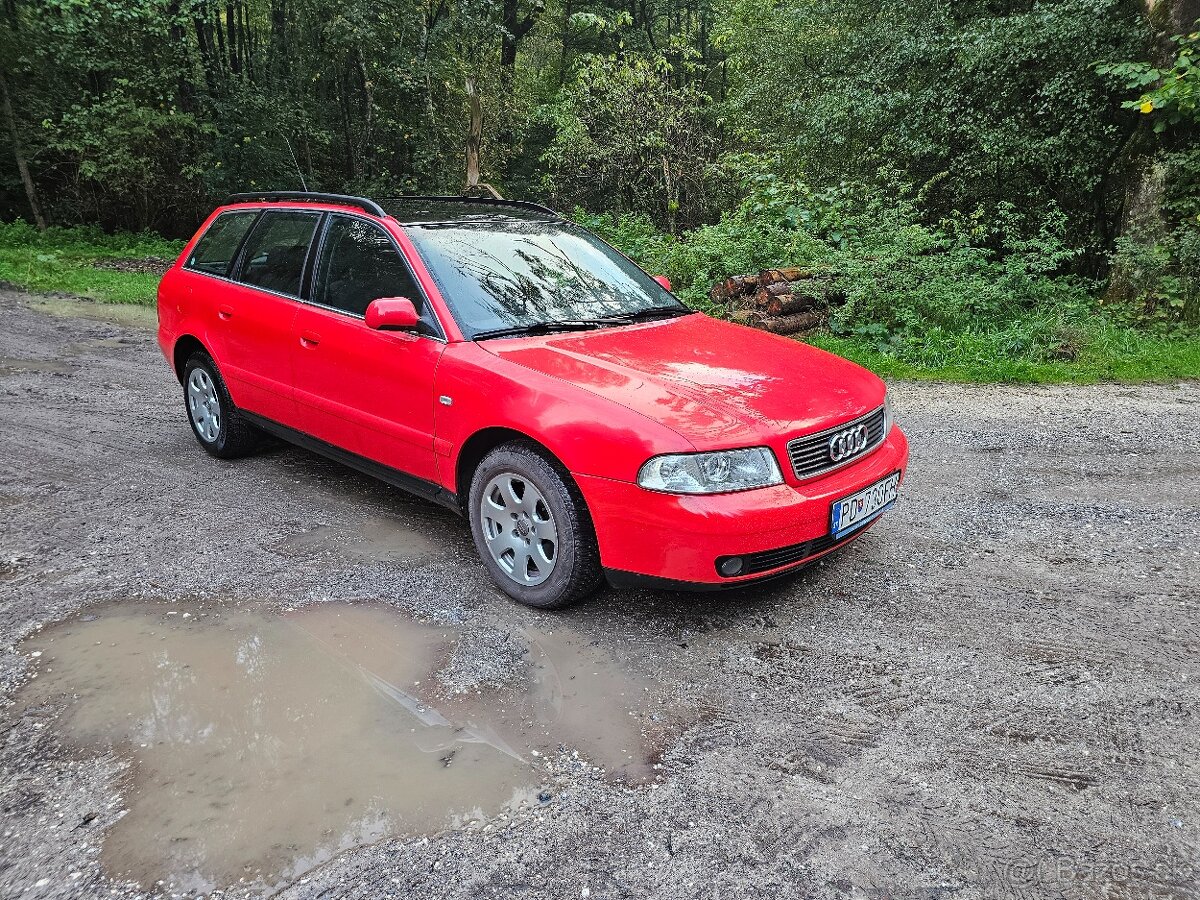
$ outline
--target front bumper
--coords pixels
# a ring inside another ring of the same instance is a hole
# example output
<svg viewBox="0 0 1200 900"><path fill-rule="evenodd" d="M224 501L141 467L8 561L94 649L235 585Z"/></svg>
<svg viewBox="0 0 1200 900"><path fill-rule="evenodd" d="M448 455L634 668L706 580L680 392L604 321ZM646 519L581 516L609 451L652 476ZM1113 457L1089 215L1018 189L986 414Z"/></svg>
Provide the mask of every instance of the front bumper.
<svg viewBox="0 0 1200 900"><path fill-rule="evenodd" d="M808 481L736 493L704 496L671 495L648 491L633 484L591 476L575 476L589 508L597 536L602 564L614 582L627 583L648 579L678 587L690 585L700 588L731 587L791 572L853 540L865 527L834 543L829 537L830 504L899 470L902 485L908 457L907 440L899 427L894 427L885 442L861 460L842 469ZM766 562L754 571L733 577L722 577L716 569L717 558L731 555L754 556Z"/></svg>

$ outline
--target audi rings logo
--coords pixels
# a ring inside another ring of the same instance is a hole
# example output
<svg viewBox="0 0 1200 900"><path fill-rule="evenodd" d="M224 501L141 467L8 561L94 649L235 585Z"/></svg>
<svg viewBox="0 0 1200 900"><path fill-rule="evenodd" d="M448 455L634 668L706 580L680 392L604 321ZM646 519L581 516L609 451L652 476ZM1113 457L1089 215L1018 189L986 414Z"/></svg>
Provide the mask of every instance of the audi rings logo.
<svg viewBox="0 0 1200 900"><path fill-rule="evenodd" d="M829 454L833 462L839 462L849 458L863 451L867 446L869 439L868 430L866 424L861 424L836 433L829 440Z"/></svg>

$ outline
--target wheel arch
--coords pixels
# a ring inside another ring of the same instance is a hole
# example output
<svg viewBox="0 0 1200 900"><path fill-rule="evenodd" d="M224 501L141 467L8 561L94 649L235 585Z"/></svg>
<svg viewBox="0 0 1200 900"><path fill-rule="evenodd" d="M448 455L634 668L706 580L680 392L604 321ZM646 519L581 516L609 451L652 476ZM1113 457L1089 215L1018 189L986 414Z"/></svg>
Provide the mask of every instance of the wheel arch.
<svg viewBox="0 0 1200 900"><path fill-rule="evenodd" d="M566 466L557 454L543 442L519 430L507 427L495 426L482 429L472 434L463 444L455 460L454 479L454 489L461 505L466 509L469 497L471 483L475 472L482 460L495 448L508 443L519 442L532 446L541 452L578 491L578 487Z"/></svg>
<svg viewBox="0 0 1200 900"><path fill-rule="evenodd" d="M207 348L199 339L190 334L184 334L177 339L172 350L172 365L178 380L182 384L186 362L191 355L197 351L208 353Z"/></svg>

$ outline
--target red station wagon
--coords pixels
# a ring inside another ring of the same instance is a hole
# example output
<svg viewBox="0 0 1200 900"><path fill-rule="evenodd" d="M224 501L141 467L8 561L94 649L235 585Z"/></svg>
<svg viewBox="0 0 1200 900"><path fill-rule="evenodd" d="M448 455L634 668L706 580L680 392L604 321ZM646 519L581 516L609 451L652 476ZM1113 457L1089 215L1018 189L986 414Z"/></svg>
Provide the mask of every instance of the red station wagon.
<svg viewBox="0 0 1200 900"><path fill-rule="evenodd" d="M883 382L857 365L807 345L693 312L671 295L667 279L652 277L591 233L539 205L441 196L379 200L311 193L235 195L209 218L160 283L159 344L181 383L192 430L203 449L220 459L245 455L271 434L320 453L467 515L482 562L505 593L533 607L561 607L587 594L601 582L689 589L727 588L795 570L859 537L894 501L907 464L907 440L892 420Z"/></svg>

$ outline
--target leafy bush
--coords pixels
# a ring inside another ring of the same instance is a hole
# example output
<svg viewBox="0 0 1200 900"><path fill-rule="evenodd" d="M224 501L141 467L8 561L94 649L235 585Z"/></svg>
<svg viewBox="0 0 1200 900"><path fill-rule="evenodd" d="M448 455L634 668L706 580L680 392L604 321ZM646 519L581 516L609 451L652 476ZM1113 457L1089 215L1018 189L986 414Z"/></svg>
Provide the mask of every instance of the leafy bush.
<svg viewBox="0 0 1200 900"><path fill-rule="evenodd" d="M1192 325L1200 323L1200 227L1187 221L1171 230L1148 234L1136 230L1117 238L1113 255L1114 271L1119 274L1110 291L1116 296L1130 295L1136 302L1134 306L1125 305L1125 318L1137 323L1182 323Z"/></svg>
<svg viewBox="0 0 1200 900"><path fill-rule="evenodd" d="M27 247L46 252L68 252L75 257L108 258L136 258L152 256L173 259L182 252L183 242L167 240L152 232L128 232L106 233L97 226L51 227L42 233L23 219L8 223L0 222L0 248Z"/></svg>
<svg viewBox="0 0 1200 900"><path fill-rule="evenodd" d="M1178 46L1175 60L1169 68L1161 68L1144 61L1112 63L1097 66L1097 73L1113 76L1124 83L1127 89L1141 91L1140 96L1125 101L1122 105L1127 109L1136 109L1143 114L1152 116L1155 132L1161 133L1174 126L1200 123L1200 29L1187 34L1174 35L1170 40Z"/></svg>
<svg viewBox="0 0 1200 900"><path fill-rule="evenodd" d="M1106 324L1096 299L1098 283L1064 273L1075 254L1062 242L1062 223L1049 215L1040 231L1030 237L1010 222L1016 212L1003 209L983 234L968 221L954 220L935 228L922 223L914 206L881 200L860 186L845 184L820 192L798 182L758 181L751 196L718 222L673 236L660 233L645 217L577 214L576 218L651 270L670 276L680 297L691 306L721 315L731 311L709 299L711 285L729 276L784 266L818 267L829 272L842 302L832 307L828 335L921 368L936 368L977 353L981 362L1003 358L1034 362L1069 361L1086 354L1089 342ZM998 249L975 245L970 237L981 238Z"/></svg>

